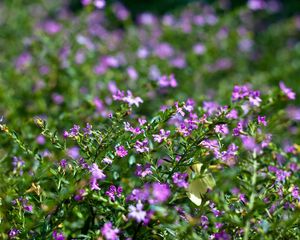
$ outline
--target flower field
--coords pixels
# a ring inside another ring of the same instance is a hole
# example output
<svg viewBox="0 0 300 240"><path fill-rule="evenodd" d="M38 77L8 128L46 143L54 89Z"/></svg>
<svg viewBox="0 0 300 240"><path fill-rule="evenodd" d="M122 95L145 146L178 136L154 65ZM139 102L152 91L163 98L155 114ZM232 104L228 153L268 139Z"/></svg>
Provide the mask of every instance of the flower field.
<svg viewBox="0 0 300 240"><path fill-rule="evenodd" d="M192 239L300 239L300 99L300 15L289 11L292 2L272 0L248 0L237 6L230 0L208 1L191 1L163 12L144 9L136 11L121 2L98 0L65 1L53 0L2 0L0 6L0 239L53 239L57 240L78 239L115 240ZM155 9L160 9L159 3L155 3Z"/></svg>

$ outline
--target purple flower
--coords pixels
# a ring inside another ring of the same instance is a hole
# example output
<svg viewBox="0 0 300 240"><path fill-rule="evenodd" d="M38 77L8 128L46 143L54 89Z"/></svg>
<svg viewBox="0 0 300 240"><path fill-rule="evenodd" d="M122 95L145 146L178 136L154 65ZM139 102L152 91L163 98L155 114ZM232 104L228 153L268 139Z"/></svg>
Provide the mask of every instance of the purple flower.
<svg viewBox="0 0 300 240"><path fill-rule="evenodd" d="M134 147L135 147L136 151L140 153L147 152L149 152L148 141L149 140L145 139L142 141L137 140Z"/></svg>
<svg viewBox="0 0 300 240"><path fill-rule="evenodd" d="M161 43L157 45L155 49L155 56L156 54L159 58L164 59L171 57L174 53L174 51L171 45L167 43Z"/></svg>
<svg viewBox="0 0 300 240"><path fill-rule="evenodd" d="M90 179L90 182L91 190L100 190L99 186L98 185L97 180L103 180L107 177L106 176L103 172L103 171L99 169L97 164L95 163L93 163L89 170L90 171L92 175Z"/></svg>
<svg viewBox="0 0 300 240"><path fill-rule="evenodd" d="M300 108L295 107L293 106L289 106L286 110L288 118L292 120L297 121L299 122L300 120Z"/></svg>
<svg viewBox="0 0 300 240"><path fill-rule="evenodd" d="M276 171L276 180L279 182L285 182L286 178L290 177L291 173L291 172L286 171L279 169Z"/></svg>
<svg viewBox="0 0 300 240"><path fill-rule="evenodd" d="M203 44L199 43L193 46L193 52L197 55L202 55L206 52L206 48Z"/></svg>
<svg viewBox="0 0 300 240"><path fill-rule="evenodd" d="M187 173L183 173L177 172L175 173L174 173L172 177L174 184L175 184L179 187L186 188L188 187L188 175Z"/></svg>
<svg viewBox="0 0 300 240"><path fill-rule="evenodd" d="M228 124L220 124L216 125L214 129L216 133L220 133L226 135L230 132L229 131L227 125Z"/></svg>
<svg viewBox="0 0 300 240"><path fill-rule="evenodd" d="M119 238L118 233L120 232L119 229L115 228L114 229L111 222L106 222L108 223L105 223L103 227L101 229L101 233L105 238L107 240L118 240Z"/></svg>
<svg viewBox="0 0 300 240"><path fill-rule="evenodd" d="M97 179L102 180L106 178L106 176L101 169L99 169L98 165L95 163L93 163L89 170L91 173L93 178Z"/></svg>
<svg viewBox="0 0 300 240"><path fill-rule="evenodd" d="M57 93L54 93L51 95L52 99L52 100L55 104L60 105L64 102L64 97L61 95Z"/></svg>
<svg viewBox="0 0 300 240"><path fill-rule="evenodd" d="M77 136L79 134L80 126L76 125L74 125L73 128L70 129L70 133L72 137Z"/></svg>
<svg viewBox="0 0 300 240"><path fill-rule="evenodd" d="M213 140L207 139L208 140L203 140L200 145L209 150L213 152L216 157L219 157L220 155L220 151L219 153L220 148L217 140Z"/></svg>
<svg viewBox="0 0 300 240"><path fill-rule="evenodd" d="M267 126L267 124L266 117L264 116L258 116L257 121L258 119L258 124L263 124L261 125Z"/></svg>
<svg viewBox="0 0 300 240"><path fill-rule="evenodd" d="M118 196L116 197L121 197L121 194L123 190L122 187L117 187L119 188L115 187L117 186L111 185L107 191L105 193L110 199L111 201L115 201L115 197Z"/></svg>
<svg viewBox="0 0 300 240"><path fill-rule="evenodd" d="M169 184L153 183L152 186L152 194L153 198L148 200L150 204L162 203L164 202L170 197L171 193L170 189L168 185Z"/></svg>
<svg viewBox="0 0 300 240"><path fill-rule="evenodd" d="M48 21L47 21L42 25L44 26L42 26L45 31L46 32L51 35L58 33L61 29L61 25L58 23L54 21L50 20Z"/></svg>
<svg viewBox="0 0 300 240"><path fill-rule="evenodd" d="M219 104L213 101L203 101L203 107L204 111L205 111L209 114L207 115L211 115L216 112L217 112L218 108L220 107Z"/></svg>
<svg viewBox="0 0 300 240"><path fill-rule="evenodd" d="M26 52L23 53L17 58L15 63L17 70L22 71L26 69L30 64L32 60L32 55L30 53Z"/></svg>
<svg viewBox="0 0 300 240"><path fill-rule="evenodd" d="M215 228L219 229L223 227L224 224L222 223L216 222L215 224Z"/></svg>
<svg viewBox="0 0 300 240"><path fill-rule="evenodd" d="M203 215L200 217L200 223L203 229L207 229L208 227L209 221L207 216Z"/></svg>
<svg viewBox="0 0 300 240"><path fill-rule="evenodd" d="M9 238L12 239L16 237L20 232L20 230L14 228L10 230L8 234Z"/></svg>
<svg viewBox="0 0 300 240"><path fill-rule="evenodd" d="M165 131L164 129L160 129L159 132L159 134L154 134L152 135L154 139L154 141L158 142L159 143L160 143L165 140L166 140L169 135L170 135L170 131L169 130Z"/></svg>
<svg viewBox="0 0 300 240"><path fill-rule="evenodd" d="M19 169L19 175L23 175L23 169L25 165L25 161L22 160L22 158L14 156L12 162L12 164L14 168L13 167L13 172L16 173Z"/></svg>
<svg viewBox="0 0 300 240"><path fill-rule="evenodd" d="M248 86L244 85L242 86L234 86L232 94L232 101L236 101L241 100L248 96L249 96L249 90Z"/></svg>
<svg viewBox="0 0 300 240"><path fill-rule="evenodd" d="M249 98L249 103L250 101L251 105L256 106L260 106L261 101L262 101L260 97L260 92L258 91L250 91Z"/></svg>
<svg viewBox="0 0 300 240"><path fill-rule="evenodd" d="M148 200L150 196L150 186L151 188L150 184L145 184L143 189L133 189L131 193L127 198L128 201L140 201L144 202Z"/></svg>
<svg viewBox="0 0 300 240"><path fill-rule="evenodd" d="M88 169L89 167L89 166L84 159L84 158L81 157L78 161L79 165L84 169Z"/></svg>
<svg viewBox="0 0 300 240"><path fill-rule="evenodd" d="M127 68L127 73L130 79L133 80L137 80L138 76L138 74L136 70L134 69L136 68L130 67Z"/></svg>
<svg viewBox="0 0 300 240"><path fill-rule="evenodd" d="M271 142L272 138L272 134L266 134L265 137L261 143L261 147L264 148L269 146Z"/></svg>
<svg viewBox="0 0 300 240"><path fill-rule="evenodd" d="M177 87L177 82L175 78L174 74L171 74L169 77L166 75L161 76L158 80L159 86L163 88L167 87L171 87L173 88Z"/></svg>
<svg viewBox="0 0 300 240"><path fill-rule="evenodd" d="M300 200L299 191L299 187L295 186L294 186L292 190L292 197L297 200Z"/></svg>
<svg viewBox="0 0 300 240"><path fill-rule="evenodd" d="M108 158L110 157L106 157L101 161L104 163L109 165L112 164L112 159Z"/></svg>
<svg viewBox="0 0 300 240"><path fill-rule="evenodd" d="M222 230L222 231L215 233L212 235L213 239L220 240L230 240L231 238L231 236L224 231L226 230Z"/></svg>
<svg viewBox="0 0 300 240"><path fill-rule="evenodd" d="M58 233L56 232L58 231L54 230L52 235L54 240L65 240L65 238L62 233Z"/></svg>
<svg viewBox="0 0 300 240"><path fill-rule="evenodd" d="M293 172L297 172L299 169L298 165L296 165L298 164L293 162L289 164L289 169Z"/></svg>
<svg viewBox="0 0 300 240"><path fill-rule="evenodd" d="M143 103L143 100L139 97L135 97L133 96L131 91L127 90L127 96L124 91L117 90L117 91L113 93L113 99L117 101L122 101L128 103L129 106L136 105L138 108L140 103Z"/></svg>
<svg viewBox="0 0 300 240"><path fill-rule="evenodd" d="M288 99L293 100L297 97L296 96L295 92L292 91L292 89L286 87L284 83L284 82L281 81L279 85L281 90L282 90L282 91L286 96Z"/></svg>
<svg viewBox="0 0 300 240"><path fill-rule="evenodd" d="M82 129L84 130L83 131L85 136L93 134L92 133L92 125L91 125L88 123L86 123L86 127Z"/></svg>
<svg viewBox="0 0 300 240"><path fill-rule="evenodd" d="M116 147L116 155L122 158L126 156L128 153L128 152L125 148L125 147L121 145L121 146Z"/></svg>
<svg viewBox="0 0 300 240"><path fill-rule="evenodd" d="M78 194L74 196L74 200L76 201L80 201L84 199L83 198L86 192L85 189L80 189L78 192Z"/></svg>
<svg viewBox="0 0 300 240"><path fill-rule="evenodd" d="M67 166L67 162L66 159L62 159L59 164L64 170Z"/></svg>
<svg viewBox="0 0 300 240"><path fill-rule="evenodd" d="M138 202L136 206L130 205L129 208L129 212L128 217L131 218L135 219L138 223L139 223L145 220L146 218L146 211L143 210L143 204L140 202Z"/></svg>
<svg viewBox="0 0 300 240"><path fill-rule="evenodd" d="M130 125L130 123L126 122L124 122L125 127L124 125L125 132L126 131L130 132L136 135L138 135L144 132L144 130L142 130L138 127L135 128Z"/></svg>
<svg viewBox="0 0 300 240"><path fill-rule="evenodd" d="M33 210L33 206L31 205L24 204L23 207L26 212L32 212Z"/></svg>
<svg viewBox="0 0 300 240"><path fill-rule="evenodd" d="M105 0L94 0L94 6L99 9L100 9L104 8L106 4Z"/></svg>
<svg viewBox="0 0 300 240"><path fill-rule="evenodd" d="M151 175L152 174L151 165L152 164L148 163L146 164L145 165L145 166L140 165L142 164L137 164L136 170L135 173L136 175L143 178L148 175Z"/></svg>
<svg viewBox="0 0 300 240"><path fill-rule="evenodd" d="M247 5L249 9L256 11L257 10L261 10L265 9L266 5L265 1L263 0L248 0L248 1Z"/></svg>
<svg viewBox="0 0 300 240"><path fill-rule="evenodd" d="M261 148L256 142L254 138L249 136L241 136L241 138L244 148L249 151L254 151L258 153L261 149Z"/></svg>
<svg viewBox="0 0 300 240"><path fill-rule="evenodd" d="M238 111L236 109L232 109L226 116L227 118L232 119L238 119Z"/></svg>
<svg viewBox="0 0 300 240"><path fill-rule="evenodd" d="M123 99L123 101L128 103L129 106L136 105L134 106L139 107L139 104L144 102L143 101L140 97L133 97L132 93L130 92L132 91L127 91L127 97L126 95Z"/></svg>
<svg viewBox="0 0 300 240"><path fill-rule="evenodd" d="M80 154L79 153L79 148L75 146L73 147L72 147L67 150L67 154L70 158L75 159L79 158Z"/></svg>
<svg viewBox="0 0 300 240"><path fill-rule="evenodd" d="M100 188L98 184L97 179L92 177L91 179L90 177L90 186L91 190L100 190Z"/></svg>
<svg viewBox="0 0 300 240"><path fill-rule="evenodd" d="M44 145L46 141L45 137L43 135L39 135L36 139L36 142L40 145Z"/></svg>
<svg viewBox="0 0 300 240"><path fill-rule="evenodd" d="M229 166L233 166L236 162L238 150L238 146L237 146L233 143L229 145L227 151L223 151L221 154L221 159Z"/></svg>

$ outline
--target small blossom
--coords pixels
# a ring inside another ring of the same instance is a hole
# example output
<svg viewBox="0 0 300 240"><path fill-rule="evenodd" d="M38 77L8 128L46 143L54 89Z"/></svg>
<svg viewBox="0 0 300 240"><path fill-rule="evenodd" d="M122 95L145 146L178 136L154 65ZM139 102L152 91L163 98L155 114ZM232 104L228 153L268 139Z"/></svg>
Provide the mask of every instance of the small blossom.
<svg viewBox="0 0 300 240"><path fill-rule="evenodd" d="M117 187L119 188L115 187L117 186L111 185L107 191L105 193L110 199L111 201L115 201L115 197L118 196L116 197L121 197L121 194L123 190L122 187Z"/></svg>
<svg viewBox="0 0 300 240"><path fill-rule="evenodd" d="M249 88L245 85L243 86L234 86L234 88L232 94L232 101L236 101L241 100L248 96L249 96Z"/></svg>
<svg viewBox="0 0 300 240"><path fill-rule="evenodd" d="M135 173L136 175L143 178L148 175L151 175L152 174L151 165L152 164L147 163L144 167L140 164L137 164L136 170Z"/></svg>
<svg viewBox="0 0 300 240"><path fill-rule="evenodd" d="M208 227L209 221L207 216L203 215L200 217L200 224L203 229L207 229Z"/></svg>
<svg viewBox="0 0 300 240"><path fill-rule="evenodd" d="M58 231L54 230L52 235L54 240L65 240L65 238L63 234L62 233L58 233L56 232Z"/></svg>
<svg viewBox="0 0 300 240"><path fill-rule="evenodd" d="M169 77L165 75L161 76L158 81L160 87L164 88L168 87L172 87L173 88L177 87L177 82L174 76L174 74L171 74Z"/></svg>
<svg viewBox="0 0 300 240"><path fill-rule="evenodd" d="M31 205L23 204L23 207L24 211L28 212L32 212L33 210L33 206Z"/></svg>
<svg viewBox="0 0 300 240"><path fill-rule="evenodd" d="M20 230L14 228L10 230L8 234L8 235L10 239L14 239L20 232Z"/></svg>
<svg viewBox="0 0 300 240"><path fill-rule="evenodd" d="M36 142L40 145L44 145L46 141L45 137L43 135L39 135L36 139Z"/></svg>
<svg viewBox="0 0 300 240"><path fill-rule="evenodd" d="M120 233L119 229L115 228L114 229L111 222L106 222L108 223L105 223L103 227L101 229L101 233L105 238L107 240L118 240L119 238L118 234Z"/></svg>
<svg viewBox="0 0 300 240"><path fill-rule="evenodd" d="M250 101L251 105L256 106L260 106L261 101L262 101L260 97L260 92L258 91L250 91L249 98L249 103Z"/></svg>
<svg viewBox="0 0 300 240"><path fill-rule="evenodd" d="M145 220L146 218L146 211L143 210L143 204L140 202L138 202L136 206L130 205L129 208L129 212L128 217L131 218L135 219L138 223L139 223Z"/></svg>
<svg viewBox="0 0 300 240"><path fill-rule="evenodd" d="M84 130L83 131L85 136L93 134L92 133L92 125L91 125L88 123L86 123L86 127L82 129Z"/></svg>
<svg viewBox="0 0 300 240"><path fill-rule="evenodd" d="M297 200L300 200L299 191L299 187L295 186L294 186L292 190L292 194L291 192L293 198Z"/></svg>
<svg viewBox="0 0 300 240"><path fill-rule="evenodd" d="M216 133L220 133L226 135L230 132L229 131L227 125L228 124L220 124L216 125L214 129Z"/></svg>
<svg viewBox="0 0 300 240"><path fill-rule="evenodd" d="M159 134L154 134L152 135L154 139L154 141L158 142L159 143L160 143L165 140L166 140L169 135L170 135L170 131L169 130L165 131L164 129L160 129Z"/></svg>
<svg viewBox="0 0 300 240"><path fill-rule="evenodd" d="M116 155L122 158L126 156L128 153L128 152L125 148L125 147L121 145L121 146L116 147Z"/></svg>
<svg viewBox="0 0 300 240"><path fill-rule="evenodd" d="M84 196L86 192L85 189L80 189L78 192L78 194L74 196L74 200L77 201L82 201Z"/></svg>
<svg viewBox="0 0 300 240"><path fill-rule="evenodd" d="M168 184L157 183L153 183L152 186L152 194L153 198L148 200L150 204L162 203L164 202L170 197L171 193L170 189L168 185Z"/></svg>
<svg viewBox="0 0 300 240"><path fill-rule="evenodd" d="M70 129L70 134L73 138L74 137L79 135L80 126L76 125L74 125L73 128Z"/></svg>
<svg viewBox="0 0 300 240"><path fill-rule="evenodd" d="M291 172L286 171L279 169L276 171L276 180L279 182L285 182L285 181L289 176L290 178Z"/></svg>
<svg viewBox="0 0 300 240"><path fill-rule="evenodd" d="M186 188L188 187L188 174L186 173L175 172L172 177L174 184L175 184L179 187Z"/></svg>
<svg viewBox="0 0 300 240"><path fill-rule="evenodd" d="M91 190L100 190L99 186L98 185L97 180L103 180L107 177L106 176L103 172L103 171L99 169L97 164L95 163L93 163L89 170L90 171L92 176L91 175L90 182Z"/></svg>
<svg viewBox="0 0 300 240"><path fill-rule="evenodd" d="M288 99L293 100L296 98L296 93L292 91L292 89L286 87L284 83L284 82L281 81L279 85L281 90L282 90L282 91L286 96Z"/></svg>
<svg viewBox="0 0 300 240"><path fill-rule="evenodd" d="M104 8L106 4L105 0L94 0L94 6L99 9L100 9Z"/></svg>
<svg viewBox="0 0 300 240"><path fill-rule="evenodd" d="M267 126L267 124L266 117L264 116L258 116L257 121L258 119L258 124L260 124L266 126Z"/></svg>
<svg viewBox="0 0 300 240"><path fill-rule="evenodd" d="M101 169L99 169L97 164L95 163L93 163L89 170L91 173L93 178L97 179L102 180L106 178L106 176Z"/></svg>
<svg viewBox="0 0 300 240"><path fill-rule="evenodd" d="M260 147L256 142L254 138L249 136L241 136L241 138L243 145L246 150L259 152L261 148Z"/></svg>
<svg viewBox="0 0 300 240"><path fill-rule="evenodd" d="M79 148L77 146L73 146L75 147L72 147L67 150L67 154L70 158L75 159L79 158L80 156L79 152Z"/></svg>
<svg viewBox="0 0 300 240"><path fill-rule="evenodd" d="M142 141L137 140L134 147L135 147L136 151L140 153L147 152L149 152L148 141L149 140L145 139Z"/></svg>
<svg viewBox="0 0 300 240"><path fill-rule="evenodd" d="M62 159L59 164L64 170L67 166L67 160L66 159Z"/></svg>
<svg viewBox="0 0 300 240"><path fill-rule="evenodd" d="M109 165L112 164L113 160L108 157L106 157L101 161L104 163Z"/></svg>

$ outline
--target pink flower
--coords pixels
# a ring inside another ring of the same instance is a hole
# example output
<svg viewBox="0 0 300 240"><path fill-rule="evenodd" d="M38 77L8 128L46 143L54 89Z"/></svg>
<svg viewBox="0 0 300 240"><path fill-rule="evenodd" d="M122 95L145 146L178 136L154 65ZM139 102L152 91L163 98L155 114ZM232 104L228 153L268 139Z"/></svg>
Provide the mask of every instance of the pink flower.
<svg viewBox="0 0 300 240"><path fill-rule="evenodd" d="M151 175L152 173L151 166L152 165L148 163L146 164L145 165L145 166L140 165L142 164L137 164L136 170L135 173L136 175L143 178L147 176L147 175Z"/></svg>
<svg viewBox="0 0 300 240"><path fill-rule="evenodd" d="M112 223L110 222L106 222L108 223L105 223L103 227L101 229L101 233L105 238L107 240L115 240L119 239L118 235L119 231L119 229L115 228L112 227Z"/></svg>
<svg viewBox="0 0 300 240"><path fill-rule="evenodd" d="M160 87L170 87L174 88L177 87L177 82L174 76L174 74L171 74L169 77L166 75L161 76L158 81Z"/></svg>
<svg viewBox="0 0 300 240"><path fill-rule="evenodd" d="M258 116L258 124L260 124L266 126L267 126L266 117L264 116Z"/></svg>
<svg viewBox="0 0 300 240"><path fill-rule="evenodd" d="M99 186L98 185L97 180L103 180L107 177L106 176L101 169L99 169L97 164L95 163L93 163L89 170L92 176L91 177L90 182L91 190L100 190Z"/></svg>
<svg viewBox="0 0 300 240"><path fill-rule="evenodd" d="M160 129L159 134L154 134L152 135L154 139L154 141L159 142L157 143L161 143L164 139L165 141L170 134L170 131L169 130L165 131L164 129Z"/></svg>
<svg viewBox="0 0 300 240"><path fill-rule="evenodd" d="M138 202L136 206L130 205L129 208L129 212L128 217L131 218L135 219L138 223L139 223L145 220L147 212L143 210L143 204L140 202Z"/></svg>
<svg viewBox="0 0 300 240"><path fill-rule="evenodd" d="M149 140L145 139L142 141L137 140L134 147L135 147L136 151L140 153L147 152L149 152L148 141Z"/></svg>
<svg viewBox="0 0 300 240"><path fill-rule="evenodd" d="M295 92L292 91L292 89L286 87L284 83L281 81L279 85L280 87L280 88L287 97L288 99L293 100L297 97L296 96Z"/></svg>
<svg viewBox="0 0 300 240"><path fill-rule="evenodd" d="M125 147L121 145L121 146L116 147L116 155L122 158L126 156L128 153L128 152L125 148Z"/></svg>

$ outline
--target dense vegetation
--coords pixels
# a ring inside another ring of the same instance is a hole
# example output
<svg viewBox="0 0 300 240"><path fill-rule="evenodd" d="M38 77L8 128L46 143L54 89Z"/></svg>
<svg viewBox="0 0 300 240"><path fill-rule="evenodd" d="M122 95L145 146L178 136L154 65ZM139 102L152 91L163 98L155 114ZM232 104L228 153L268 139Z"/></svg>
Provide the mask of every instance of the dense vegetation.
<svg viewBox="0 0 300 240"><path fill-rule="evenodd" d="M71 11L69 3L56 0L32 1L13 0L0 2L0 127L0 239L7 239L216 239L298 239L300 235L299 217L300 211L299 175L300 133L299 129L300 113L299 102L300 86L300 17L296 15L279 18L284 5L274 0L250 0L247 4L231 8L228 1L215 1L212 5L192 3L159 16L146 12L132 15L121 3L116 2L109 4L102 0L82 0L83 10Z"/></svg>

